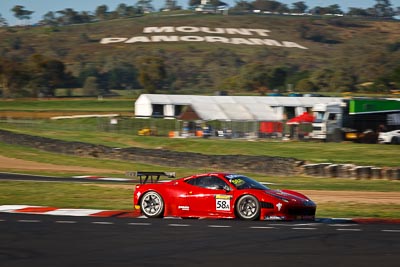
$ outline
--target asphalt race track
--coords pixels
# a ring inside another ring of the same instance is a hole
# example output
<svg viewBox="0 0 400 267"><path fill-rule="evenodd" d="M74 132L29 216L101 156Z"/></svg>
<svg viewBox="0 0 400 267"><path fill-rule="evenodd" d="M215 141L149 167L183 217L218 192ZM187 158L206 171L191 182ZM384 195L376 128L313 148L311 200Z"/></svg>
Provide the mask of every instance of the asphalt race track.
<svg viewBox="0 0 400 267"><path fill-rule="evenodd" d="M27 266L160 266L312 266L399 266L400 258L400 224L336 224L289 222L246 222L234 220L201 220L118 218L102 218L12 214L2 213L0 217L0 267Z"/></svg>
<svg viewBox="0 0 400 267"><path fill-rule="evenodd" d="M158 219L102 217L63 216L13 213L0 213L0 267L51 266L59 267L80 266L112 267L127 266L277 266L376 266L383 267L400 266L400 224L392 224L376 223L360 224L337 220L311 222L277 222L265 221L247 222L236 220L206 220Z"/></svg>

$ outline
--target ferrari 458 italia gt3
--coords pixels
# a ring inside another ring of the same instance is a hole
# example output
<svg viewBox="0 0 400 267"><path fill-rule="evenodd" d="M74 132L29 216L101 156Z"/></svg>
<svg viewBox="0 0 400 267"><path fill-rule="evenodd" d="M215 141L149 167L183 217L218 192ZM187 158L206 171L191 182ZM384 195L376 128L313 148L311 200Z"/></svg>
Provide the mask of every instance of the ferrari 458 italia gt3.
<svg viewBox="0 0 400 267"><path fill-rule="evenodd" d="M139 209L145 217L157 218L167 216L173 216L185 218L238 218L244 220L315 220L316 204L306 196L298 192L290 190L274 190L244 175L228 173L210 173L194 175L164 182L159 181L160 175L168 175L169 173L148 172L137 174L141 177L146 176L146 179L136 186L133 199L135 209ZM152 177L151 182L147 182L149 177ZM153 176L158 176L154 181Z"/></svg>

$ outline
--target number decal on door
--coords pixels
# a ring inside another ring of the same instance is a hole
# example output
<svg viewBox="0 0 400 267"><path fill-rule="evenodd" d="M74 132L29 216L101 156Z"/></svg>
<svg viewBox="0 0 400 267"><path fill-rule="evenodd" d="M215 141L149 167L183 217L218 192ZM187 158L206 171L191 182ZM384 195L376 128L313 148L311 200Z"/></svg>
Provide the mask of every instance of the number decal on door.
<svg viewBox="0 0 400 267"><path fill-rule="evenodd" d="M219 211L229 211L230 209L230 200L224 199L216 199L216 210Z"/></svg>
<svg viewBox="0 0 400 267"><path fill-rule="evenodd" d="M216 201L216 210L219 211L230 211L231 209L230 205L230 201L232 197L231 195L226 195L220 194L222 195L215 195Z"/></svg>

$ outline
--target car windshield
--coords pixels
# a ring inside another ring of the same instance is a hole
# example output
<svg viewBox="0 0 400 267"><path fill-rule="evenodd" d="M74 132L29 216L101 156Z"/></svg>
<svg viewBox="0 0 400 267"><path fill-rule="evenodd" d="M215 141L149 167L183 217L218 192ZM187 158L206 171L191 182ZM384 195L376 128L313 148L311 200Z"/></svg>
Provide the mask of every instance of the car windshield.
<svg viewBox="0 0 400 267"><path fill-rule="evenodd" d="M248 177L242 175L230 174L228 175L226 175L225 178L235 187L240 190L243 189L254 189L266 190L270 189L266 186Z"/></svg>
<svg viewBox="0 0 400 267"><path fill-rule="evenodd" d="M323 117L324 119L325 112L317 111L313 113L313 114L315 118L314 122L317 123L319 123L323 122Z"/></svg>

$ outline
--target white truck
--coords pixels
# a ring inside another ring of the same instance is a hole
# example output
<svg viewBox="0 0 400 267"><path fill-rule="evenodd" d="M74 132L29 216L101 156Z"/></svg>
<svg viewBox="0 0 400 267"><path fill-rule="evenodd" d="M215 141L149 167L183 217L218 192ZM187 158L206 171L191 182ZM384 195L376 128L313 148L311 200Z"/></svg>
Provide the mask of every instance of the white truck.
<svg viewBox="0 0 400 267"><path fill-rule="evenodd" d="M340 131L342 123L342 111L341 102L334 102L330 103L326 103L316 104L313 107L313 114L316 120L312 123L313 129L310 135L311 138L326 141L333 141L340 137Z"/></svg>

